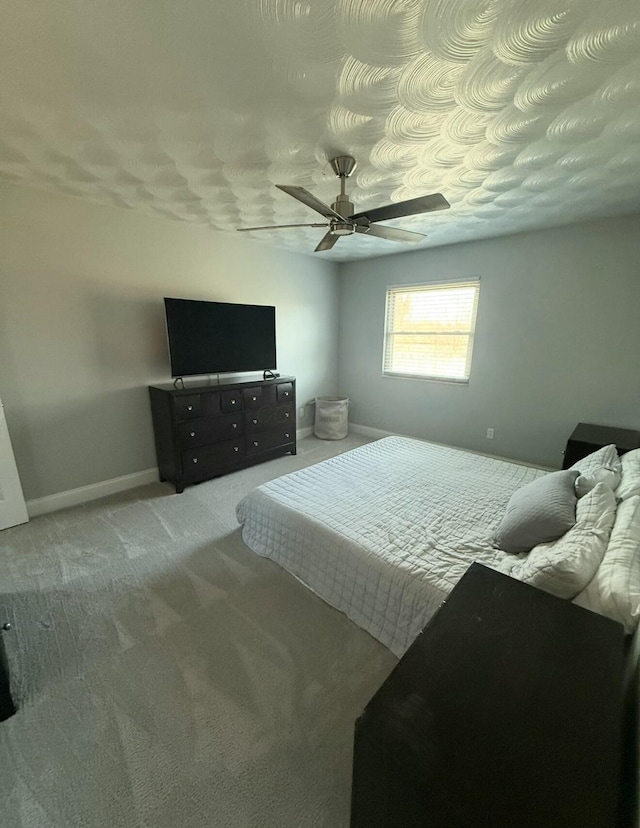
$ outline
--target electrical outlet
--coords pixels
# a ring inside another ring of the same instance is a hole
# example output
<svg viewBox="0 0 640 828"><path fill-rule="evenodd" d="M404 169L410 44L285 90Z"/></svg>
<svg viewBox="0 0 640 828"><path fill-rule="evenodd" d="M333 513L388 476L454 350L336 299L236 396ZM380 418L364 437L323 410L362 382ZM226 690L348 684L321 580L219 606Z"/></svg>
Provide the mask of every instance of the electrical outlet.
<svg viewBox="0 0 640 828"><path fill-rule="evenodd" d="M304 418L305 410L304 406L299 408L299 416L301 419Z"/></svg>
<svg viewBox="0 0 640 828"><path fill-rule="evenodd" d="M489 439L494 439L494 428L488 428L487 430L486 437Z"/></svg>

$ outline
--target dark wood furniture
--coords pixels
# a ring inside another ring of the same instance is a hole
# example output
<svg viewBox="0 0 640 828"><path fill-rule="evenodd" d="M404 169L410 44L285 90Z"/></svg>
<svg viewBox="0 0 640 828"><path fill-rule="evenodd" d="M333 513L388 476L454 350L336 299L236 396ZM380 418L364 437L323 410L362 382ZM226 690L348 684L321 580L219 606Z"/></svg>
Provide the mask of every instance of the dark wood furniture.
<svg viewBox="0 0 640 828"><path fill-rule="evenodd" d="M620 455L640 446L640 431L629 429L585 423L579 423L569 438L564 452L563 469L566 469L582 458L606 445L615 444Z"/></svg>
<svg viewBox="0 0 640 828"><path fill-rule="evenodd" d="M3 632L10 630L12 626L8 623L4 623L0 628L0 721L4 721L15 713L16 709L12 698L10 684L10 675L3 634Z"/></svg>
<svg viewBox="0 0 640 828"><path fill-rule="evenodd" d="M212 385L193 385L178 389L172 384L150 386L149 390L160 479L172 482L179 494L187 486L289 453L296 454L296 423L295 378L283 376L275 379L230 382Z"/></svg>
<svg viewBox="0 0 640 828"><path fill-rule="evenodd" d="M474 563L356 721L351 828L576 828L612 828L617 825L620 773L623 660L623 626L478 564Z"/></svg>

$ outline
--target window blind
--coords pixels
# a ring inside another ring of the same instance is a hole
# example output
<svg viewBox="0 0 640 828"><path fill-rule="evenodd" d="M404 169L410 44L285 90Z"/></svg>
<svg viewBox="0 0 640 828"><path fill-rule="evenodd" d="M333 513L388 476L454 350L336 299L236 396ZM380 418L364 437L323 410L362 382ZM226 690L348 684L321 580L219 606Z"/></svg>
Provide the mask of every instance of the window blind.
<svg viewBox="0 0 640 828"><path fill-rule="evenodd" d="M469 380L479 291L479 280L472 280L406 287L388 288L387 295L383 374L450 380L464 382Z"/></svg>

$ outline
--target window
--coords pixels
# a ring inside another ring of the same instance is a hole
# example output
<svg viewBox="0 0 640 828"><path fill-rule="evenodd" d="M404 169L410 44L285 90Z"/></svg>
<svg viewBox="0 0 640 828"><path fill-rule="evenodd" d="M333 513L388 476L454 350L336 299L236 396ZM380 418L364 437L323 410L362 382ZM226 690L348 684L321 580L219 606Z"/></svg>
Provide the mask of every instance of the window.
<svg viewBox="0 0 640 828"><path fill-rule="evenodd" d="M448 282L417 286L391 287L387 293L383 374L388 375L465 382L469 380L479 291L479 279L460 282Z"/></svg>

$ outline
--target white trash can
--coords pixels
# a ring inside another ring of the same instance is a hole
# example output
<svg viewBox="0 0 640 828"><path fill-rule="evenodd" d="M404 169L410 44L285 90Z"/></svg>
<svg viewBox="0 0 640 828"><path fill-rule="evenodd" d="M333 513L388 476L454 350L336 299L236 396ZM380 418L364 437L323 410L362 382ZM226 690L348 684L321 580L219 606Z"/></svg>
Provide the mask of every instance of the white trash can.
<svg viewBox="0 0 640 828"><path fill-rule="evenodd" d="M344 396L317 396L315 400L315 424L314 433L319 439L331 440L344 439L348 433L348 412L349 398Z"/></svg>

